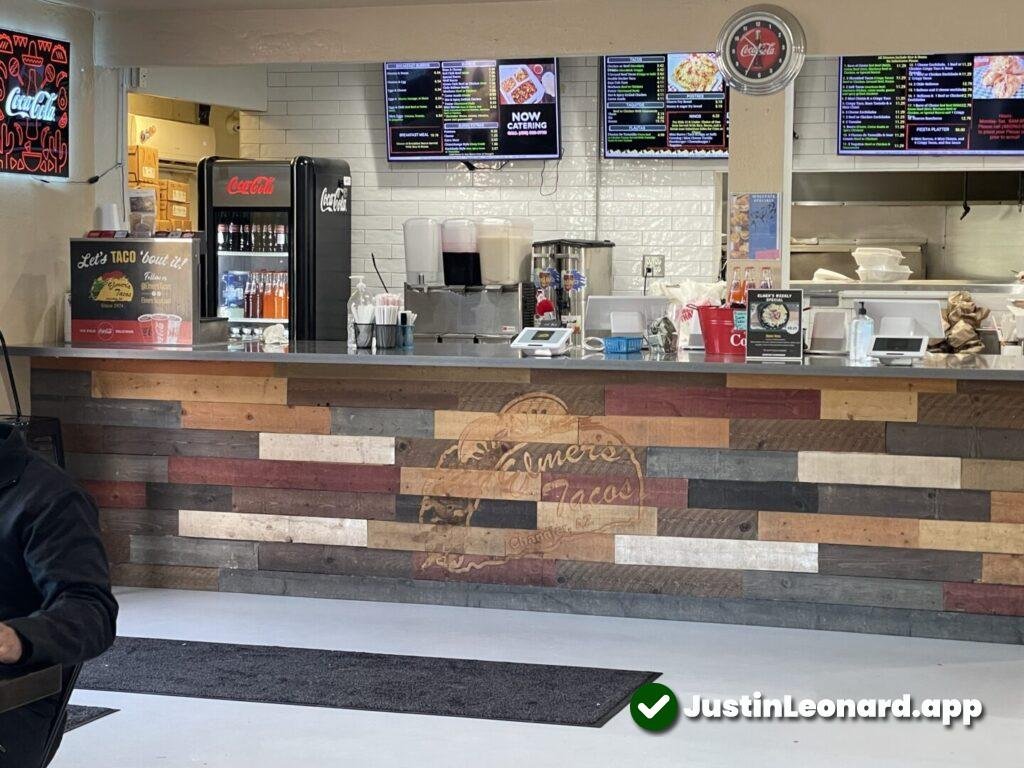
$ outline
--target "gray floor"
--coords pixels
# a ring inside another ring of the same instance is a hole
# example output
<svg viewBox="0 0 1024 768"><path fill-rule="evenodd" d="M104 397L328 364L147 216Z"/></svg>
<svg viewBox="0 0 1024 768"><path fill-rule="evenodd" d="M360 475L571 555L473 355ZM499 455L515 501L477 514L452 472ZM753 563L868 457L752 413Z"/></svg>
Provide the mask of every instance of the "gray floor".
<svg viewBox="0 0 1024 768"><path fill-rule="evenodd" d="M806 631L429 606L133 589L120 591L122 634L129 635L560 664L574 664L659 670L684 703L694 694L736 696L755 691L813 697L977 697L986 705L986 716L969 730L927 722L681 722L670 734L654 737L638 729L625 710L601 729L593 729L93 692L76 692L74 703L117 708L120 712L68 734L54 768L149 768L193 765L211 768L311 768L344 764L428 768L483 764L489 766L697 766L711 768L751 764L791 768L822 763L839 766L964 766L1017 764L1024 721L1024 647Z"/></svg>

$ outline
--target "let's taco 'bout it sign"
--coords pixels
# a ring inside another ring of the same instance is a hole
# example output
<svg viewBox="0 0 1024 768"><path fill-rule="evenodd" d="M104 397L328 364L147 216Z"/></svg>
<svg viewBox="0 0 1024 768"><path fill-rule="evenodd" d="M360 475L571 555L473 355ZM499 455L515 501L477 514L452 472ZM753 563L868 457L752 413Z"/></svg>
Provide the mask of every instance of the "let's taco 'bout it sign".
<svg viewBox="0 0 1024 768"><path fill-rule="evenodd" d="M118 343L148 345L186 345L194 342L193 327L199 312L199 275L198 240L187 238L174 239L75 239L71 241L71 342Z"/></svg>

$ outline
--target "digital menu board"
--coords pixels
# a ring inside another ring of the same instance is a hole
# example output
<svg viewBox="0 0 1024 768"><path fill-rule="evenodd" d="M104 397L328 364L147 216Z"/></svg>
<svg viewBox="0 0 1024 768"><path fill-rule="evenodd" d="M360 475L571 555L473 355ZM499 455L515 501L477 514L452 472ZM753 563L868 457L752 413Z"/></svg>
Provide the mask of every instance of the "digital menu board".
<svg viewBox="0 0 1024 768"><path fill-rule="evenodd" d="M392 161L550 159L560 157L558 86L557 61L553 58L535 59L473 60L414 62L385 62L384 67L388 159Z"/></svg>
<svg viewBox="0 0 1024 768"><path fill-rule="evenodd" d="M606 56L603 60L603 144L605 158L728 157L728 90L718 66L717 55L712 53L668 53L664 54Z"/></svg>
<svg viewBox="0 0 1024 768"><path fill-rule="evenodd" d="M943 54L920 55L842 57L840 64L838 149L840 154L1024 154L1024 54Z"/></svg>

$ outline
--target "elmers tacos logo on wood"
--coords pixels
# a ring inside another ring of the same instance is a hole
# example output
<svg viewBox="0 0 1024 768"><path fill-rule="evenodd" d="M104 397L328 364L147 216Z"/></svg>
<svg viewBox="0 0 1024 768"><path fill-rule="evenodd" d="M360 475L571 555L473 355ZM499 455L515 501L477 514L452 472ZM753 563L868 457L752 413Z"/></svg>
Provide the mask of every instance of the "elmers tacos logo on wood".
<svg viewBox="0 0 1024 768"><path fill-rule="evenodd" d="M116 270L105 273L93 281L90 291L90 298L99 302L131 302L134 296L134 289L132 283L122 271Z"/></svg>

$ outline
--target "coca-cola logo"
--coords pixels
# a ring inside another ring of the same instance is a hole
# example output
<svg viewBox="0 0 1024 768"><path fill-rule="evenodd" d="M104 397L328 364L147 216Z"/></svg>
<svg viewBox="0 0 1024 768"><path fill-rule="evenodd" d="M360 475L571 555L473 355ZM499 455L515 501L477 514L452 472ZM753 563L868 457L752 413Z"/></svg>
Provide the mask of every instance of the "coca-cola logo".
<svg viewBox="0 0 1024 768"><path fill-rule="evenodd" d="M322 190L320 202L320 211L326 213L341 213L347 211L347 200L344 189L340 187L333 191L326 188Z"/></svg>
<svg viewBox="0 0 1024 768"><path fill-rule="evenodd" d="M41 121L42 122L54 122L57 117L57 109L56 104L58 96L56 93L42 90L31 96L23 92L20 87L15 87L9 93L4 106L4 110L8 116Z"/></svg>
<svg viewBox="0 0 1024 768"><path fill-rule="evenodd" d="M246 179L241 179L237 175L231 177L226 186L226 191L228 195L262 196L271 196L274 192L275 178L267 175L261 175Z"/></svg>
<svg viewBox="0 0 1024 768"><path fill-rule="evenodd" d="M755 56L775 56L778 47L775 41L757 44L748 43L741 47L740 52L741 56L751 58Z"/></svg>
<svg viewBox="0 0 1024 768"><path fill-rule="evenodd" d="M769 23L763 22L755 25L747 24L734 39L731 49L732 64L747 77L759 78L774 75L782 64L786 53L783 38L779 30Z"/></svg>

